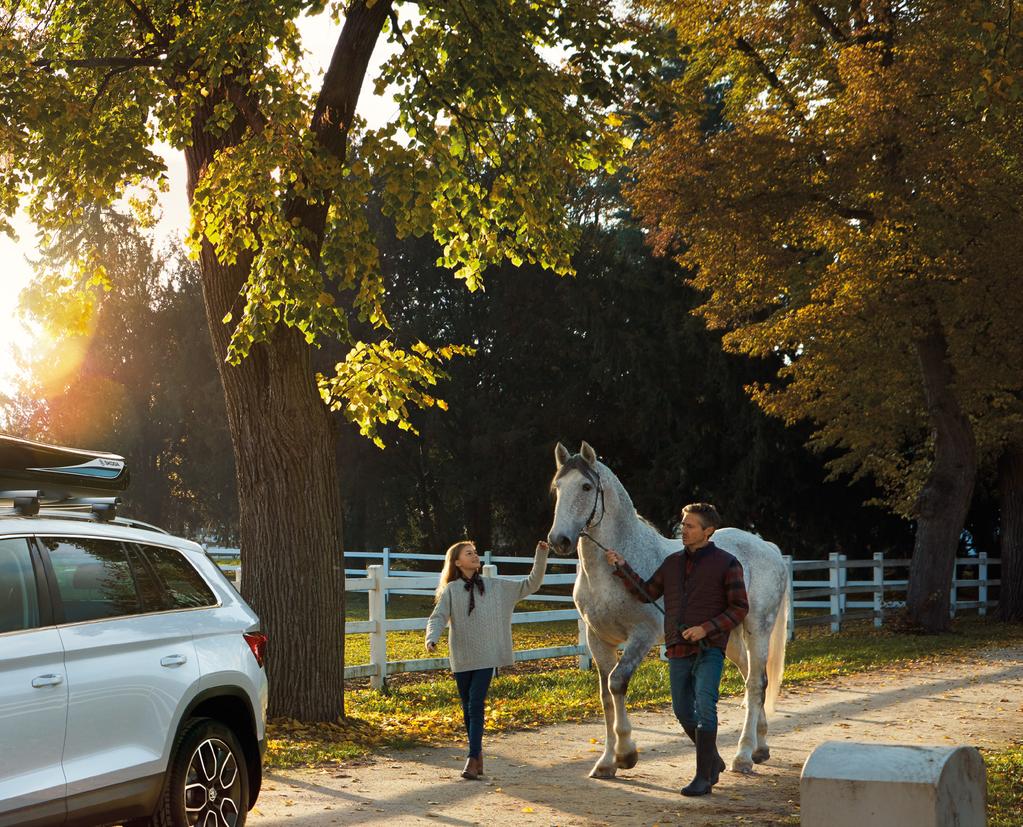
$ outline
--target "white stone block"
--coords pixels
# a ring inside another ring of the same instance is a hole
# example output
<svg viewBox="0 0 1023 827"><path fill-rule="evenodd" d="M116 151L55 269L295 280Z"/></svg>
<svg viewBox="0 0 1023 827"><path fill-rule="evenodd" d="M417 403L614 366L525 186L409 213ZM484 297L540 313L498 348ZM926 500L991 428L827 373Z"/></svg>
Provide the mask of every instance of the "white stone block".
<svg viewBox="0 0 1023 827"><path fill-rule="evenodd" d="M818 746L805 761L800 780L801 827L985 827L986 775L983 760L975 747L959 747L870 744L830 740Z"/></svg>

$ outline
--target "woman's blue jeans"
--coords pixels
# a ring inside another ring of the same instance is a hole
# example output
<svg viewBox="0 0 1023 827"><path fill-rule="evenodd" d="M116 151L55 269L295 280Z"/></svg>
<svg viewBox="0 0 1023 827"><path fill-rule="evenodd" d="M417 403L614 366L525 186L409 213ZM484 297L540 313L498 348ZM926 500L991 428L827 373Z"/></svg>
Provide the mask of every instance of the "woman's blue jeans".
<svg viewBox="0 0 1023 827"><path fill-rule="evenodd" d="M481 757L484 722L484 706L486 697L494 672L493 668L453 672L461 699L464 721L469 743L469 756L474 758Z"/></svg>
<svg viewBox="0 0 1023 827"><path fill-rule="evenodd" d="M723 667L724 652L721 648L707 646L694 655L669 659L669 674L673 712L683 727L695 727L706 731L718 729L717 704Z"/></svg>

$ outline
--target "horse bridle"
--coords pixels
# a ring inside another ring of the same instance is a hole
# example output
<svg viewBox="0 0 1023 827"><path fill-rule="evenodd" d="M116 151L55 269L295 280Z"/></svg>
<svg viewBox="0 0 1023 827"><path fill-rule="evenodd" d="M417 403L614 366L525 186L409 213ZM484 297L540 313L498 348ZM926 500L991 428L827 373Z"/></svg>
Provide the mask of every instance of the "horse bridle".
<svg viewBox="0 0 1023 827"><path fill-rule="evenodd" d="M590 535L587 530L599 525L603 519L606 512L604 504L604 493L599 474L592 470L583 470L584 475L596 485L594 503L584 529L580 534L605 552L609 549ZM642 591L644 590L644 584L628 569L615 563L616 569ZM652 600L646 601L662 614L666 616L666 610ZM599 502L601 509L600 518L594 523L593 519Z"/></svg>
<svg viewBox="0 0 1023 827"><path fill-rule="evenodd" d="M584 531L580 533L587 537L586 531L600 524L604 517L606 511L604 503L604 491L600 477L598 473L592 470L587 470L583 472L587 479L594 483L596 487L593 506L585 525ZM594 518L596 513L599 502L601 511L600 518L594 522Z"/></svg>

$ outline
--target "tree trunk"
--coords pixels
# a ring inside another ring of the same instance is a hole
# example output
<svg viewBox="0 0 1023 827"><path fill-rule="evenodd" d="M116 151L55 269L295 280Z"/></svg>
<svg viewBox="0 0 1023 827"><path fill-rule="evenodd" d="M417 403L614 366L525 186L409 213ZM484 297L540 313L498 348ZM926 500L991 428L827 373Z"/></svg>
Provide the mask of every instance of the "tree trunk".
<svg viewBox="0 0 1023 827"><path fill-rule="evenodd" d="M1002 620L1023 623L1023 443L1011 443L1002 454L998 464L1000 519L1000 552L1001 558L999 600L999 615Z"/></svg>
<svg viewBox="0 0 1023 827"><path fill-rule="evenodd" d="M953 369L948 358L946 338L936 320L928 332L915 342L928 412L934 438L934 456L933 465L916 504L917 529L908 585L906 619L910 626L926 632L940 632L950 628L949 598L955 558L972 496L977 466L976 446L972 428L955 395Z"/></svg>
<svg viewBox="0 0 1023 827"><path fill-rule="evenodd" d="M257 612L269 637L267 670L270 683L269 714L307 721L330 721L344 715L344 603L342 517L334 426L314 382L309 348L298 330L279 325L268 341L255 345L237 367L225 362L231 331L221 320L233 308L251 269L251 257L240 256L237 264L223 265L205 239L199 252L205 308L224 393L235 458L239 507L239 539L244 561L243 594ZM360 89L372 52L391 7L391 0L358 0L350 5L309 126L322 151L343 162ZM223 88L210 95L203 110L192 119L191 144L186 148L187 192L190 205L197 185L216 152L241 141L246 125L239 116L228 130L207 132L215 103L228 97ZM311 252L318 259L330 197L327 193L313 205L295 197L285 209L317 239Z"/></svg>
<svg viewBox="0 0 1023 827"><path fill-rule="evenodd" d="M223 388L235 459L239 508L239 538L244 562L243 595L256 611L268 636L269 714L307 721L332 721L343 715L344 603L341 508L334 432L329 413L315 388L308 347L297 330L279 327L268 342L256 345L237 367L225 362L231 330L221 321L236 300L249 272L250 260L229 266L219 263L211 246L204 241L200 255L204 299L210 332ZM189 198L216 149L196 117L192 146L186 150Z"/></svg>

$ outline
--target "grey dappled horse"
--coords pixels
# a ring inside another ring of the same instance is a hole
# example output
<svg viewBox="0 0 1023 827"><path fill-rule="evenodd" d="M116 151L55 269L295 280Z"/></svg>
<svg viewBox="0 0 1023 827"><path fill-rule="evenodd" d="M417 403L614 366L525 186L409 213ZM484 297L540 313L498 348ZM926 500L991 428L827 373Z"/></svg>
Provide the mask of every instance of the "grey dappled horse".
<svg viewBox="0 0 1023 827"><path fill-rule="evenodd" d="M663 641L663 616L655 607L632 597L607 561L599 545L617 550L641 577L649 578L668 555L683 548L680 540L667 539L637 513L628 493L610 469L597 460L594 450L584 441L579 454L572 456L560 442L555 451L557 470L552 485L557 497L554 520L547 539L556 554L567 555L576 545L580 564L572 597L585 624L587 643L598 671L606 729L605 749L590 773L591 777L611 778L619 768L629 769L637 763L638 755L626 709L626 692L630 678L651 647ZM733 528L721 528L713 534L712 541L741 561L751 609L742 624L731 632L725 655L737 665L745 681L745 721L731 770L747 773L769 757L766 711L773 711L784 668L787 616L787 569L778 547L751 533ZM616 648L623 643L625 648L619 660Z"/></svg>

